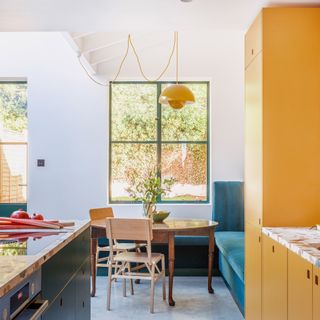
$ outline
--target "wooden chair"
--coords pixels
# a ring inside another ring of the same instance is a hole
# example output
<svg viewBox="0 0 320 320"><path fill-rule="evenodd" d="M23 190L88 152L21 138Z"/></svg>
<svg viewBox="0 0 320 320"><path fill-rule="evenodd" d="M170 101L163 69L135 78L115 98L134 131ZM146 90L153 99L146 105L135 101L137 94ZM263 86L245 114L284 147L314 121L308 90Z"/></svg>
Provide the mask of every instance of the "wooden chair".
<svg viewBox="0 0 320 320"><path fill-rule="evenodd" d="M103 208L90 209L89 213L91 220L104 220L107 218L113 218L114 216L113 211L111 207ZM97 245L96 254L96 267L109 268L109 256L105 257L99 257L101 252L110 253L110 246L101 246ZM140 251L141 247L145 246L144 244L128 243L119 243L115 242L113 245L113 249L115 253L126 252L126 251L135 250ZM116 269L118 268L118 263L112 265L113 268Z"/></svg>
<svg viewBox="0 0 320 320"><path fill-rule="evenodd" d="M165 259L163 254L157 253L152 253L151 248L151 242L153 238L152 227L152 223L150 219L114 219L106 219L106 230L108 239L111 244L110 257L110 263L121 263L117 271L113 275L110 267L108 273L107 309L110 310L112 280L123 279L123 295L126 296L126 279L130 279L131 285L131 292L133 295L132 284L132 279L143 279L151 281L150 302L150 312L154 313L154 297L155 283L162 277L162 282L163 300L166 300L165 269ZM146 241L147 243L146 247L147 251L146 253L138 252L125 252L113 255L112 243L118 240L123 240ZM133 272L139 270L146 267L147 272ZM131 263L140 264L131 270ZM161 266L157 265L161 262Z"/></svg>

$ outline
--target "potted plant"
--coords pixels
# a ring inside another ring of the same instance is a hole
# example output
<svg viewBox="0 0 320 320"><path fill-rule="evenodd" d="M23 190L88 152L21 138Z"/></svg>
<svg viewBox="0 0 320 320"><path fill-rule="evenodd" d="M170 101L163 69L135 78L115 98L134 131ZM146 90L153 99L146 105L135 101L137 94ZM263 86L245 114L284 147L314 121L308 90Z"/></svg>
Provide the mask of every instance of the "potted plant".
<svg viewBox="0 0 320 320"><path fill-rule="evenodd" d="M141 177L135 173L131 174L130 185L126 190L132 198L136 201L142 202L143 206L143 216L153 219L153 215L156 209L156 205L157 199L161 196L166 194L171 191L171 188L174 182L174 178L164 179L161 183L161 179L158 175L156 169L151 169L153 170L148 171L146 175Z"/></svg>

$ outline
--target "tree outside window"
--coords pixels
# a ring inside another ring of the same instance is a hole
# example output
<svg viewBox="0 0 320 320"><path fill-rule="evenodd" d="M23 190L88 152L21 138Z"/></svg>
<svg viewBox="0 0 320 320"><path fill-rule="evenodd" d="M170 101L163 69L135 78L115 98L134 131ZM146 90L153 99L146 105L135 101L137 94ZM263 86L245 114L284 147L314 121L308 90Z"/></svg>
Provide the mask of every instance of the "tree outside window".
<svg viewBox="0 0 320 320"><path fill-rule="evenodd" d="M142 177L155 168L161 180L174 178L174 183L171 192L162 197L158 202L189 202L204 203L209 201L209 171L208 167L209 159L209 82L192 82L184 83L195 93L196 103L191 105L186 105L182 110L175 110L168 106L159 104L158 99L161 91L171 83L163 82L152 83L144 82L115 82L110 85L110 106L109 133L110 137L109 148L109 203L124 203L133 201L126 190L133 182L131 176Z"/></svg>

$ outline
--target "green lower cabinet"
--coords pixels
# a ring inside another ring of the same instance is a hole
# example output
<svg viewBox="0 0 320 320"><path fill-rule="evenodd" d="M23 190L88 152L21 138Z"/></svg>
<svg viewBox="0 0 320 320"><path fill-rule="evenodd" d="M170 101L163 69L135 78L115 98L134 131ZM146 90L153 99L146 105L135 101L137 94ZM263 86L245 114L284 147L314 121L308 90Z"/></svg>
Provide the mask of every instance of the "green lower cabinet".
<svg viewBox="0 0 320 320"><path fill-rule="evenodd" d="M90 232L89 228L85 231L44 264L42 268L42 292L43 298L49 300L49 307L42 317L42 320L90 320L90 254L89 245L85 242L89 241Z"/></svg>
<svg viewBox="0 0 320 320"><path fill-rule="evenodd" d="M73 280L67 285L61 294L59 294L46 312L42 317L42 320L55 320L59 319L68 320L76 320L75 313L75 298L76 282Z"/></svg>
<svg viewBox="0 0 320 320"><path fill-rule="evenodd" d="M90 260L88 259L83 265L78 272L75 278L76 286L76 300L75 304L76 308L75 312L76 316L76 320L85 320L90 319L91 310L90 303Z"/></svg>

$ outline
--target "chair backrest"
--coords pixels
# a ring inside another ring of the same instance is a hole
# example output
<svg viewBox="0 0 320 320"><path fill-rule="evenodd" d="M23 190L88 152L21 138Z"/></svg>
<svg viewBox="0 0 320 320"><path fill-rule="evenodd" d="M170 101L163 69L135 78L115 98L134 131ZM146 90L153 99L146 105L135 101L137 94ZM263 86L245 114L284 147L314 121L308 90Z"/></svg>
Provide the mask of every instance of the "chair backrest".
<svg viewBox="0 0 320 320"><path fill-rule="evenodd" d="M113 210L111 207L106 207L108 208L98 208L90 209L89 212L91 221L92 220L99 220L107 218L112 218L114 217Z"/></svg>
<svg viewBox="0 0 320 320"><path fill-rule="evenodd" d="M220 224L216 227L216 231L244 231L244 197L243 182L237 181L218 181L214 182L213 189L213 207L212 218Z"/></svg>
<svg viewBox="0 0 320 320"><path fill-rule="evenodd" d="M106 233L109 240L109 243L113 244L113 242L119 240L123 240L142 241L147 242L147 249L148 257L151 263L151 241L153 238L152 228L152 224L151 219L134 219L112 218L106 218ZM110 255L113 250L112 245L111 246Z"/></svg>

